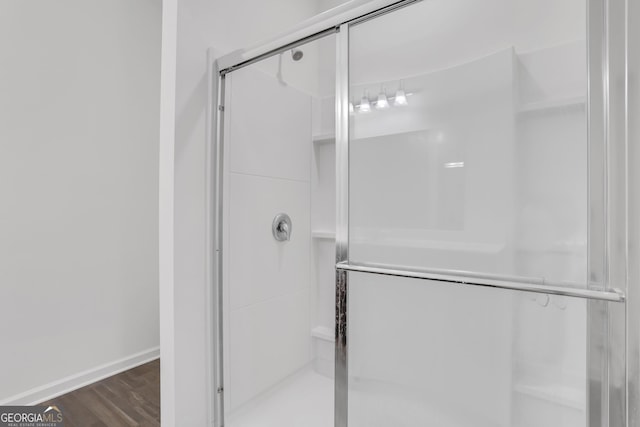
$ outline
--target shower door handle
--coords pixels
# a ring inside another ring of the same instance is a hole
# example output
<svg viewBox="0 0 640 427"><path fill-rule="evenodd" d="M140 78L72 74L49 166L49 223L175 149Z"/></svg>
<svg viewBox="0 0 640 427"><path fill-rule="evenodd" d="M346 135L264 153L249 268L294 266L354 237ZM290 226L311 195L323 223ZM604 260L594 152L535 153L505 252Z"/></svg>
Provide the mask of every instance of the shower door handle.
<svg viewBox="0 0 640 427"><path fill-rule="evenodd" d="M625 302L625 294L619 289L598 290L568 286L560 284L550 283L540 279L482 274L473 274L469 272L463 271L436 269L409 269L405 267L376 264L340 262L335 265L337 270L410 278L439 281L444 283L470 285L529 292L558 295L611 302Z"/></svg>

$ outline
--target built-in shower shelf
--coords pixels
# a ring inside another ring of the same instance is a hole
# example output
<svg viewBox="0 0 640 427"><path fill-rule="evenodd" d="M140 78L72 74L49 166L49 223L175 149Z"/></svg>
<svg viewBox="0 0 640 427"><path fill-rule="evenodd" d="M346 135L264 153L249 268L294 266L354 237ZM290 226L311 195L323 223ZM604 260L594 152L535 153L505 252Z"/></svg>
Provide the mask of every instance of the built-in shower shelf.
<svg viewBox="0 0 640 427"><path fill-rule="evenodd" d="M545 255L553 254L573 256L585 256L587 245L586 241L578 241L567 240L565 241L556 241L551 244L542 246L529 246L523 245L516 247L516 251L528 255Z"/></svg>
<svg viewBox="0 0 640 427"><path fill-rule="evenodd" d="M313 230L312 233L312 238L317 239L331 240L335 240L335 236L336 238L335 232L331 231L323 230Z"/></svg>
<svg viewBox="0 0 640 427"><path fill-rule="evenodd" d="M571 387L564 385L550 385L516 384L515 391L521 394L541 400L578 410L584 411L586 407L586 397L584 388L575 387Z"/></svg>
<svg viewBox="0 0 640 427"><path fill-rule="evenodd" d="M323 134L317 134L312 136L312 140L314 144L323 144L334 143L335 141L335 134L333 133L327 133Z"/></svg>
<svg viewBox="0 0 640 427"><path fill-rule="evenodd" d="M311 330L311 336L318 339L329 342L334 342L335 340L334 333L330 328L322 326L317 326Z"/></svg>
<svg viewBox="0 0 640 427"><path fill-rule="evenodd" d="M586 106L586 97L582 96L572 97L537 102L527 103L520 106L518 113L523 114L540 111L553 110L560 110L569 108L582 107Z"/></svg>

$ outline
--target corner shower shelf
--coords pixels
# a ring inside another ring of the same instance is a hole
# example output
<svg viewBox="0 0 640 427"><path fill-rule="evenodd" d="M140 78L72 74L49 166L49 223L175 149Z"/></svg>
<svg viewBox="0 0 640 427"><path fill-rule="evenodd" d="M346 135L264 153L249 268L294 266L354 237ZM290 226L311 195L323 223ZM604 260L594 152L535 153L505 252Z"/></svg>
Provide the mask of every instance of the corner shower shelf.
<svg viewBox="0 0 640 427"><path fill-rule="evenodd" d="M333 342L335 341L334 334L334 333L330 328L322 326L317 326L311 330L311 336L315 338L317 338L324 341Z"/></svg>
<svg viewBox="0 0 640 427"><path fill-rule="evenodd" d="M562 109L584 106L586 105L586 97L582 96L576 96L578 97L573 97L528 103L521 105L518 114L525 114L540 111Z"/></svg>
<svg viewBox="0 0 640 427"><path fill-rule="evenodd" d="M312 140L314 144L323 144L334 143L335 141L335 134L333 133L327 133L323 134L317 134L312 136Z"/></svg>
<svg viewBox="0 0 640 427"><path fill-rule="evenodd" d="M516 384L514 390L518 393L555 404L576 409L582 411L586 409L586 403L585 392L583 389L571 387L564 385L542 385L520 384Z"/></svg>
<svg viewBox="0 0 640 427"><path fill-rule="evenodd" d="M311 234L312 234L312 238L316 239L335 240L335 232L331 231L321 230L313 230Z"/></svg>

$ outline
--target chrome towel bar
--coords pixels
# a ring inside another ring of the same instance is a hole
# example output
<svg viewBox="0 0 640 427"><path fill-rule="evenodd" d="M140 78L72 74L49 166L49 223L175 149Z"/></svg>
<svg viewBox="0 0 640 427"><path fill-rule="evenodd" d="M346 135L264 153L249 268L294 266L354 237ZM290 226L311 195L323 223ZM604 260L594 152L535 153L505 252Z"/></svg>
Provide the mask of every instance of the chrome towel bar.
<svg viewBox="0 0 640 427"><path fill-rule="evenodd" d="M475 275L471 272L451 270L408 269L404 267L373 264L366 264L342 262L336 264L336 269L340 270L400 277L423 279L456 284L472 285L502 289L557 295L613 302L625 302L625 295L619 289L599 290L545 283L543 279L536 279L494 276L483 274Z"/></svg>

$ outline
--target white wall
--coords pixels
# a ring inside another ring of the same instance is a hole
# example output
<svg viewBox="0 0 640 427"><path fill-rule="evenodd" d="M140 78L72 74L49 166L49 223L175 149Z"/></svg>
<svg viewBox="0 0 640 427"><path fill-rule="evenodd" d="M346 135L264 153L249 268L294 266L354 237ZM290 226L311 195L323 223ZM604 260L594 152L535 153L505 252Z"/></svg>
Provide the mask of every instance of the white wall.
<svg viewBox="0 0 640 427"><path fill-rule="evenodd" d="M0 402L31 403L74 386L157 355L159 342L158 303L158 141L160 35L161 9L159 0L85 2L81 0L63 0L54 2L0 1L0 244L0 334L3 344L0 356Z"/></svg>

